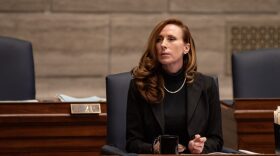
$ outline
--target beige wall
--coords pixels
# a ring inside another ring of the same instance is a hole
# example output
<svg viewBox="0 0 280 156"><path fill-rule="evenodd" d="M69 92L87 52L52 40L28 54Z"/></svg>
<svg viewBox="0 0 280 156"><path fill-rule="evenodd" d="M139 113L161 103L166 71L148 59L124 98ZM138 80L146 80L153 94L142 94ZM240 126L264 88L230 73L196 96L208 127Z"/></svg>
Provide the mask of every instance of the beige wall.
<svg viewBox="0 0 280 156"><path fill-rule="evenodd" d="M227 33L227 27L229 23L240 22L255 23L275 22L280 20L280 0L0 0L0 35L15 37L31 41L33 43L36 75L37 99L48 99L55 98L57 94L67 94L72 96L81 97L96 95L105 97L105 77L107 74L127 71L137 64L140 56L145 46L148 35L155 24L161 20L170 17L175 17L184 21L190 28L196 42L198 58L198 65L199 71L208 74L214 74L219 75L221 99L232 98L231 78L226 69L228 48Z"/></svg>

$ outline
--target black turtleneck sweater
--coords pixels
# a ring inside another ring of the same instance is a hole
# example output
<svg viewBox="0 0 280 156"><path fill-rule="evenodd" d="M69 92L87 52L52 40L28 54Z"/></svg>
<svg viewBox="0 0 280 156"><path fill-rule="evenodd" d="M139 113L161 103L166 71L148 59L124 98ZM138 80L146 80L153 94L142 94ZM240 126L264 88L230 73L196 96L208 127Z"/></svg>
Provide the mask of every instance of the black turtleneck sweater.
<svg viewBox="0 0 280 156"><path fill-rule="evenodd" d="M188 142L189 138L187 130L187 118L186 120L187 113L186 115L187 109L186 111L187 99L186 93L187 91L186 86L187 84L185 83L182 89L176 93L170 93L165 90L165 97L163 102L164 106L165 129L165 134L175 135L179 136L179 143L185 146L186 146L187 142ZM183 84L184 83L185 75L184 71L182 69L177 72L177 73L173 74L169 74L165 72L163 72L164 84L166 88L170 91L175 91L179 89Z"/></svg>

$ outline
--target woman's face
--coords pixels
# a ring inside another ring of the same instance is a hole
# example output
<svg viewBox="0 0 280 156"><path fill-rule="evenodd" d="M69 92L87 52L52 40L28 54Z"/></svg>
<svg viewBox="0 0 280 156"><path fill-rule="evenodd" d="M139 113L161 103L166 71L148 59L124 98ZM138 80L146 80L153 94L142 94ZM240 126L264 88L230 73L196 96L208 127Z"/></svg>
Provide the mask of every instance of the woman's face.
<svg viewBox="0 0 280 156"><path fill-rule="evenodd" d="M183 64L183 55L187 53L189 53L188 52L190 48L190 44L183 41L183 33L182 29L178 26L174 24L167 24L162 30L159 34L156 45L157 55L157 57L159 61L162 65L163 69L167 71L167 72L174 73L181 69L181 68Z"/></svg>

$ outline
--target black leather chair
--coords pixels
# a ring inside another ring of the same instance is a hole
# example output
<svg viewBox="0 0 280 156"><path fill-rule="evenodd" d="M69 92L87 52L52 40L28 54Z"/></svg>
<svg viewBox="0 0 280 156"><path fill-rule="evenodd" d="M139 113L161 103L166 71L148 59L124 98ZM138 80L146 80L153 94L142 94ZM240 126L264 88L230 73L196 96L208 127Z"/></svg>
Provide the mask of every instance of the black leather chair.
<svg viewBox="0 0 280 156"><path fill-rule="evenodd" d="M126 141L126 112L127 98L129 86L130 81L132 77L130 73L128 72L124 72L126 73L121 73L109 75L106 78L106 86L107 108L107 144L102 147L102 154L107 155L135 155L133 154L127 153L125 149ZM239 153L239 152L229 148L223 148L222 152L229 153ZM215 75L214 78L216 81L218 86L218 79Z"/></svg>
<svg viewBox="0 0 280 156"><path fill-rule="evenodd" d="M106 87L107 109L107 145L102 146L102 154L111 155L128 155L128 154L125 149L126 141L126 112L127 98L129 86L130 81L132 77L130 73L129 72L125 72L125 73L114 74L106 76Z"/></svg>
<svg viewBox="0 0 280 156"><path fill-rule="evenodd" d="M32 45L30 42L13 38L0 36L0 71L1 75L0 78L0 100L24 100L35 99L35 86L34 67Z"/></svg>
<svg viewBox="0 0 280 156"><path fill-rule="evenodd" d="M276 49L262 49L237 53L232 54L232 68L233 90L233 97L236 98L279 98L280 96L280 49L274 48Z"/></svg>

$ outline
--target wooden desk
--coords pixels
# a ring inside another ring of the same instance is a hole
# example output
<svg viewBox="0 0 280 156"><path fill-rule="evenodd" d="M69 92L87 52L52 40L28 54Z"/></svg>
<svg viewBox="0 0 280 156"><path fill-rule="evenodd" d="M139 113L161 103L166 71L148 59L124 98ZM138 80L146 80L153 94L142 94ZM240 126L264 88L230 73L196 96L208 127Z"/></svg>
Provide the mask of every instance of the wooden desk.
<svg viewBox="0 0 280 156"><path fill-rule="evenodd" d="M223 156L221 155L228 156L276 156L276 154L249 154L251 155L245 154L214 154L212 155L219 155ZM177 156L179 155L171 154L141 154L138 156ZM182 154L179 156L195 156L198 154ZM199 154L199 156L211 156L212 154L203 154Z"/></svg>
<svg viewBox="0 0 280 156"><path fill-rule="evenodd" d="M37 155L96 155L100 154L100 147L106 143L106 122L107 118L106 114L101 115L97 114L84 115L71 115L70 103L64 102L49 102L45 103L41 102L35 103L29 103L0 103L0 155L5 153L9 155L11 154L30 155L32 154ZM106 104L101 103L102 112L106 112Z"/></svg>
<svg viewBox="0 0 280 156"><path fill-rule="evenodd" d="M275 153L275 147L274 132L273 123L274 121L273 112L280 104L280 99L235 99L235 105L234 109L235 109L234 113L237 124L238 146L239 149L244 149L261 153Z"/></svg>

